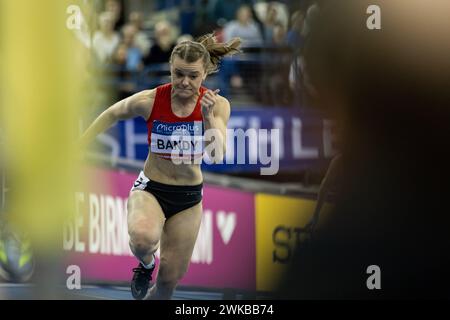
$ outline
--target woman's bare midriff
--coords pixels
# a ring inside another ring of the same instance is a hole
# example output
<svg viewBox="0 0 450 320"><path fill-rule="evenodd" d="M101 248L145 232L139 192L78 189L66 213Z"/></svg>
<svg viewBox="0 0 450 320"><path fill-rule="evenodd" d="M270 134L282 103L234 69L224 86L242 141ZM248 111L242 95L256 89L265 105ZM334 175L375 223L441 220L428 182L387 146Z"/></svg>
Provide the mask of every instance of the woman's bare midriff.
<svg viewBox="0 0 450 320"><path fill-rule="evenodd" d="M149 153L144 166L144 173L149 179L153 181L170 185L197 185L203 182L203 177L199 164L176 164L170 160L163 159L151 153Z"/></svg>

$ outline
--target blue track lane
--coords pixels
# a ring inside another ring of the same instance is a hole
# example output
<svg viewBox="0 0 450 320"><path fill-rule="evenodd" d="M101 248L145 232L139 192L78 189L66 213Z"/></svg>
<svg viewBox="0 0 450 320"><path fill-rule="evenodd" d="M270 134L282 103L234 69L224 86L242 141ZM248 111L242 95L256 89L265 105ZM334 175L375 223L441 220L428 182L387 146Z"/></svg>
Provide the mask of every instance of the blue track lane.
<svg viewBox="0 0 450 320"><path fill-rule="evenodd" d="M66 299L109 300L133 300L129 287L115 286L103 286L85 285L79 290L64 290L64 294L70 295ZM25 284L18 284L0 283L0 300L33 299L33 285ZM176 290L173 296L172 300L223 300L223 292L201 291L196 291L186 290ZM242 299L242 295L237 295L236 299Z"/></svg>

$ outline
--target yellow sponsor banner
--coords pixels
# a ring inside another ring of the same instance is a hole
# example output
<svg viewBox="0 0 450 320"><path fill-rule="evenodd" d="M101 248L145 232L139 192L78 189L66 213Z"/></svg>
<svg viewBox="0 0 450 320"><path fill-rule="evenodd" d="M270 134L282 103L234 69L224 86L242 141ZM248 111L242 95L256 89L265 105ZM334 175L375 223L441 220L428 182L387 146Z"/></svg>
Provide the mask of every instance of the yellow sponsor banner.
<svg viewBox="0 0 450 320"><path fill-rule="evenodd" d="M316 201L312 200L290 197L260 194L256 194L256 283L258 291L271 291L275 289L292 260L296 248L305 238L306 234L304 228L312 217L316 205ZM330 207L323 207L320 217L319 222L323 222L323 215Z"/></svg>

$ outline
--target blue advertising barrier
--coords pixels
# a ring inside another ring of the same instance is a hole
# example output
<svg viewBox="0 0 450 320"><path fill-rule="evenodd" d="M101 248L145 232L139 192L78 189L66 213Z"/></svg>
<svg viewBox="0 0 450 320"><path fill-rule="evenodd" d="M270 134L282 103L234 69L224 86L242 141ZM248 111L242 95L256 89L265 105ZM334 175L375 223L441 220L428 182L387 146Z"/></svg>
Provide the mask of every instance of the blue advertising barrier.
<svg viewBox="0 0 450 320"><path fill-rule="evenodd" d="M227 152L223 164L212 164L202 163L202 170L220 173L256 173L263 167L267 167L267 157L274 156L274 144L278 145L279 172L287 172L305 170L323 167L336 152L336 148L333 122L322 117L316 111L302 112L296 109L286 108L275 108L250 107L233 109L228 123L227 140ZM142 119L134 119L120 122L116 126L98 137L101 152L108 156L119 157L134 161L145 161L148 151L146 122ZM275 130L278 130L278 138L274 139Z"/></svg>

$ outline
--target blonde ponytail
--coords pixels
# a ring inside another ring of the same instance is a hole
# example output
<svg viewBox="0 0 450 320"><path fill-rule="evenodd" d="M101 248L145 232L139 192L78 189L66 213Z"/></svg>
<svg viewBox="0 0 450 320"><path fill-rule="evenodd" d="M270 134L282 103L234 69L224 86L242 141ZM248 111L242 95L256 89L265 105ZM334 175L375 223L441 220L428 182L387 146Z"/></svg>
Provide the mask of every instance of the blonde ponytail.
<svg viewBox="0 0 450 320"><path fill-rule="evenodd" d="M241 52L239 48L241 44L241 38L234 38L229 41L225 43L218 43L216 37L212 34L207 34L197 39L197 43L198 42L204 45L210 56L210 69L208 73L213 73L218 71L219 63L223 57L232 55Z"/></svg>
<svg viewBox="0 0 450 320"><path fill-rule="evenodd" d="M190 63L194 62L201 58L202 58L207 74L218 72L220 62L223 57L242 52L239 49L241 42L241 38L234 38L226 43L219 43L214 35L215 34L207 34L200 37L195 41L183 41L176 46L172 52L170 62L172 63L174 55L176 55Z"/></svg>

